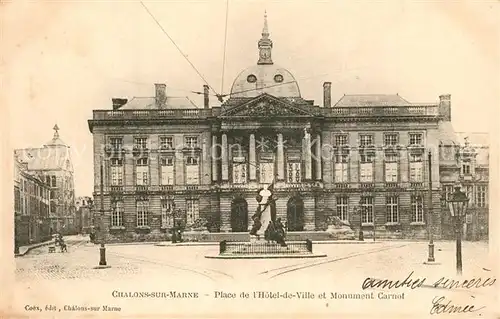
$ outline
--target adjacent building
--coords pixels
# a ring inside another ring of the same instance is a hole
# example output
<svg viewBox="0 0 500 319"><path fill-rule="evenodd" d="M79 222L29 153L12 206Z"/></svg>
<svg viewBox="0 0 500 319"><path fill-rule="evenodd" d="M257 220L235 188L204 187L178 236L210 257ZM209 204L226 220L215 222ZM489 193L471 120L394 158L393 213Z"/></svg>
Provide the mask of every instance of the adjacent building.
<svg viewBox="0 0 500 319"><path fill-rule="evenodd" d="M18 245L26 245L41 242L50 238L49 201L49 195L50 189L48 184L38 176L27 169L27 164L19 160L19 158L15 157L14 178L14 212L15 240Z"/></svg>
<svg viewBox="0 0 500 319"><path fill-rule="evenodd" d="M75 226L77 232L79 233L86 234L90 233L93 225L93 218L92 214L93 202L92 198L88 196L83 196L77 198L75 202L76 209Z"/></svg>
<svg viewBox="0 0 500 319"><path fill-rule="evenodd" d="M251 218L257 207L256 194L259 189L273 183L277 201L277 216L284 220L289 232L325 230L328 216L334 214L354 228L384 238L427 238L429 230L438 238L448 231L446 213L441 208L442 183L447 187L459 177L467 182L473 172L482 175L487 169L476 163L467 171L462 171L466 159L477 160L476 156L467 157L470 152L469 147L457 148L464 157L445 159L443 153L450 135L454 136L451 124L451 96L443 93L435 102L414 104L396 94L373 94L345 95L337 102L332 102L330 81L323 84L324 97L320 104L303 97L298 83L290 71L275 64L272 55L273 42L270 38L266 20L258 46L257 63L243 70L234 80L229 98L217 107L210 105L209 86L204 86L204 108L196 108L190 101L169 98L165 84L155 84L155 96L147 98L114 98L112 109L93 111L93 118L88 121L94 144L94 196L99 212L99 224L110 241L162 240L177 219L187 226L206 220L210 232L247 232L252 226ZM487 187L487 174L473 189L478 199L478 211L484 209L482 199Z"/></svg>
<svg viewBox="0 0 500 319"><path fill-rule="evenodd" d="M28 148L15 150L15 157L25 164L29 173L35 175L46 183L50 187L49 194L49 210L50 226L49 228L51 233L60 232L64 234L75 233L74 219L76 210L75 205L73 166L70 153L70 148L59 136L59 128L55 124L53 138L40 148Z"/></svg>
<svg viewBox="0 0 500 319"><path fill-rule="evenodd" d="M440 181L442 188L443 197L447 199L454 190L454 186L459 183L469 199L469 203L464 225L464 233L465 239L472 240L488 239L489 213L489 136L485 133L471 133L457 132L454 135L451 128L444 128L443 133L448 130L452 133L448 135L441 140L440 148L442 150L440 158ZM442 213L443 235L446 238L451 239L455 237L454 229L454 225L447 211L448 208L444 206Z"/></svg>

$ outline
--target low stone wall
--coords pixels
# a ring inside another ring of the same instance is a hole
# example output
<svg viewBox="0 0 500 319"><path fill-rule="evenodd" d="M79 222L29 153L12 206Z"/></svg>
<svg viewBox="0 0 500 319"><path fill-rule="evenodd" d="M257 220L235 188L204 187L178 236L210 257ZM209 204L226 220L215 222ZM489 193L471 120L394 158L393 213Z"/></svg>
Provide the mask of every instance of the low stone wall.
<svg viewBox="0 0 500 319"><path fill-rule="evenodd" d="M170 232L158 232L122 231L112 232L106 237L106 242L111 243L155 242L163 242L172 240ZM250 241L250 236L248 232L211 232L183 231L182 236L182 242L219 242L225 240L243 242ZM308 239L315 241L332 240L357 240L359 237L359 230L355 230L351 232L304 231L300 232L287 232L285 241L302 241ZM428 240L427 233L423 227L410 233L400 232L395 232L376 229L374 238L382 240ZM364 229L363 234L365 239L369 239L373 238L373 229ZM440 239L440 236L434 235L435 240Z"/></svg>

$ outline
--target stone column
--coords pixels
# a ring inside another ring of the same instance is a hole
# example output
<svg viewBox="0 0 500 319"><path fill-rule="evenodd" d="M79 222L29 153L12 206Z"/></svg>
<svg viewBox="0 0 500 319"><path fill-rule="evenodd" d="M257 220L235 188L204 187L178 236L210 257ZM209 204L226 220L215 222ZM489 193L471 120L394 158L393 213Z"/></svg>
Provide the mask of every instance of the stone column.
<svg viewBox="0 0 500 319"><path fill-rule="evenodd" d="M311 180L312 178L312 169L311 148L311 140L310 133L306 131L304 134L303 145L303 153L305 160L304 159L305 169L305 179L307 180Z"/></svg>
<svg viewBox="0 0 500 319"><path fill-rule="evenodd" d="M218 136L214 135L212 137L212 146L211 153L212 173L212 181L216 182L218 179L218 165L217 160L218 162L217 145L217 137Z"/></svg>
<svg viewBox="0 0 500 319"><path fill-rule="evenodd" d="M283 137L282 133L278 133L277 136L278 143L277 150L277 174L278 180L284 180L285 176L284 169L284 154Z"/></svg>
<svg viewBox="0 0 500 319"><path fill-rule="evenodd" d="M322 151L321 144L321 136L322 135L318 134L316 136L316 143L315 147L316 147L315 151L316 159L316 180L321 180L322 178L322 158L321 149Z"/></svg>
<svg viewBox="0 0 500 319"><path fill-rule="evenodd" d="M256 164L257 166L256 159L256 154L255 139L255 135L252 133L249 138L249 177L251 181L255 181L256 179Z"/></svg>
<svg viewBox="0 0 500 319"><path fill-rule="evenodd" d="M224 132L224 134L222 134L222 148L221 152L222 168L222 180L227 182L228 178L229 169L228 158L228 151L227 136Z"/></svg>

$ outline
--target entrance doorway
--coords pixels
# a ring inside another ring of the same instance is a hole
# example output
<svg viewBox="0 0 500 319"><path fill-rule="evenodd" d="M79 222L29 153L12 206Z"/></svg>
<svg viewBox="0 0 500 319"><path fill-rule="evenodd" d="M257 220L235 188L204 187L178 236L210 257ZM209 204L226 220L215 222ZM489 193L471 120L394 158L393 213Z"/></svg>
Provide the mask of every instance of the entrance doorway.
<svg viewBox="0 0 500 319"><path fill-rule="evenodd" d="M287 204L287 231L304 231L304 205L303 201L300 197L296 196L291 198L290 198Z"/></svg>
<svg viewBox="0 0 500 319"><path fill-rule="evenodd" d="M244 232L248 231L248 204L244 198L235 198L231 204L231 226L232 232Z"/></svg>

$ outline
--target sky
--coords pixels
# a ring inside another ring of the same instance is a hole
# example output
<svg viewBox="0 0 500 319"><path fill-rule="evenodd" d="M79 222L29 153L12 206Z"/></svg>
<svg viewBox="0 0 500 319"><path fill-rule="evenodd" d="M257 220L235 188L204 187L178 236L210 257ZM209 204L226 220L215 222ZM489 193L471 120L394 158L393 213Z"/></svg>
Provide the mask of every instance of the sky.
<svg viewBox="0 0 500 319"><path fill-rule="evenodd" d="M498 2L380 1L228 1L144 1L146 6L195 67L218 93L228 93L235 77L245 68L255 64L258 58L257 44L262 30L264 11L267 11L270 36L274 43L273 62L290 70L297 80L303 97L322 104L322 85L324 81L332 81L332 100L337 101L343 94L398 94L411 102L437 103L440 94L452 94L452 121L456 131L493 133L499 102L498 90L499 82ZM93 190L92 138L87 123L94 109L111 109L111 97L154 96L154 83L166 83L168 96L187 96L198 105L203 105L202 96L194 95L189 91L202 91L203 81L147 12L140 1L61 1L45 2L20 1L2 5L2 35L7 46L2 55L2 90L7 93L2 104L7 105L8 123L3 129L8 138L10 148L39 147L52 138L54 123L60 127L60 137L71 146L77 196L91 195ZM227 10L227 36L224 75L223 66L226 5ZM211 97L211 104L217 106L216 98Z"/></svg>

